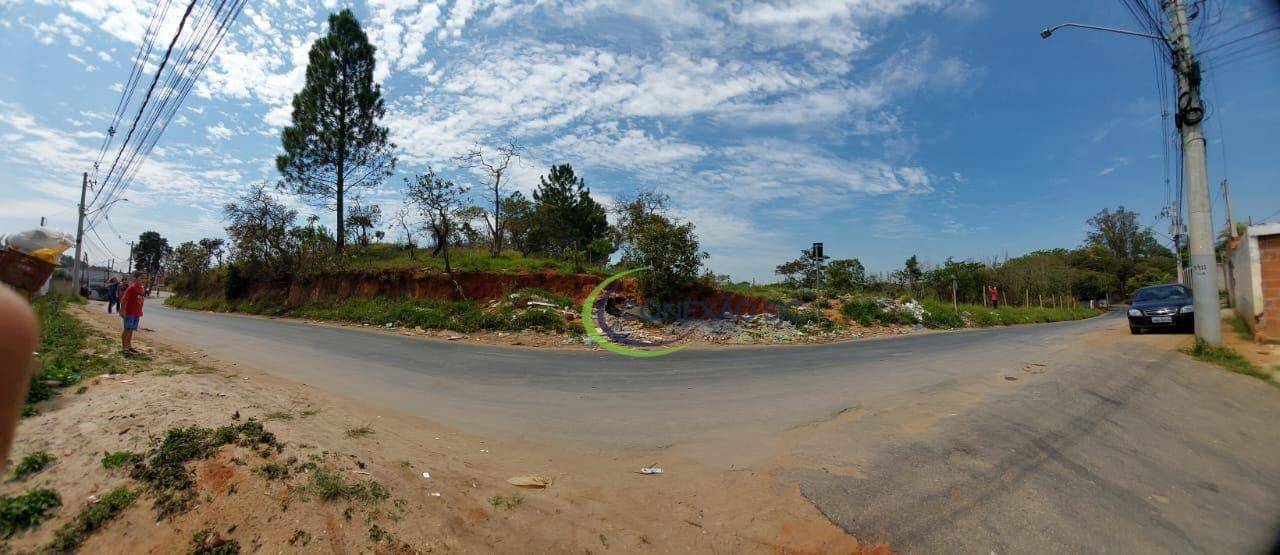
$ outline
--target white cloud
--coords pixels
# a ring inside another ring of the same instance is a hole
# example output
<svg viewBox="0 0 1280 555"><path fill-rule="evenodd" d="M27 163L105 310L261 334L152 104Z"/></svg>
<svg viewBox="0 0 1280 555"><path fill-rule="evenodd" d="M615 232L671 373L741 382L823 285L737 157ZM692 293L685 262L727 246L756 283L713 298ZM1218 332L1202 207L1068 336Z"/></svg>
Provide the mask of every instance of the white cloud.
<svg viewBox="0 0 1280 555"><path fill-rule="evenodd" d="M228 128L220 122L218 124L206 128L207 135L211 140L218 141L224 141L228 139L232 136L232 130Z"/></svg>

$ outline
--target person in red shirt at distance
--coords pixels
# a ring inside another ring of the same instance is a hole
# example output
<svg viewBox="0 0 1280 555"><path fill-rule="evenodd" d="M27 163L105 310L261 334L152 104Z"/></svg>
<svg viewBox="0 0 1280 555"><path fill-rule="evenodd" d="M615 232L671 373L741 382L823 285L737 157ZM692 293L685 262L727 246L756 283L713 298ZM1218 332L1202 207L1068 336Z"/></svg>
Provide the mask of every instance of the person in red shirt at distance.
<svg viewBox="0 0 1280 555"><path fill-rule="evenodd" d="M989 291L991 303L992 308L998 308L999 297L998 296L998 291L996 285L993 284L989 286Z"/></svg>
<svg viewBox="0 0 1280 555"><path fill-rule="evenodd" d="M121 296L119 313L123 318L122 352L127 355L139 354L137 350L133 349L131 342L133 334L138 328L143 312L143 307L149 276L145 272L135 271L132 275L132 281Z"/></svg>

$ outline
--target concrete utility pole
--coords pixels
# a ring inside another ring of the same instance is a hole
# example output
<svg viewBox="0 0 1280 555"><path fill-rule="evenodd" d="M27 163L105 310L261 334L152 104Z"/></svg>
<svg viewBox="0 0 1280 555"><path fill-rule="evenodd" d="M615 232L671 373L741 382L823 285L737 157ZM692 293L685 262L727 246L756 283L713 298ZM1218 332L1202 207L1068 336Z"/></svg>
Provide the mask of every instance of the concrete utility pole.
<svg viewBox="0 0 1280 555"><path fill-rule="evenodd" d="M1227 215L1227 220L1229 228L1229 236L1233 238L1237 237L1238 235L1232 209L1231 208L1229 188L1229 181L1224 178L1222 185L1223 193Z"/></svg>
<svg viewBox="0 0 1280 555"><path fill-rule="evenodd" d="M85 171L82 176L82 188L80 201L78 207L78 219L75 249L75 259L76 263L72 269L72 288L74 296L79 294L81 281L79 264L81 259L84 227L84 221L86 213L85 202L88 182L87 175Z"/></svg>
<svg viewBox="0 0 1280 555"><path fill-rule="evenodd" d="M133 271L133 265L132 265L134 253L134 241L130 241L129 244L130 246L126 273L130 275Z"/></svg>
<svg viewBox="0 0 1280 555"><path fill-rule="evenodd" d="M1170 0L1162 5L1172 24L1172 44L1178 88L1176 121L1180 131L1182 140L1189 226L1189 253L1194 299L1194 320L1196 337L1212 346L1221 345L1221 322L1218 293L1217 272L1207 175L1205 142L1202 125L1204 110L1199 94L1200 68L1194 59L1186 12L1185 0Z"/></svg>

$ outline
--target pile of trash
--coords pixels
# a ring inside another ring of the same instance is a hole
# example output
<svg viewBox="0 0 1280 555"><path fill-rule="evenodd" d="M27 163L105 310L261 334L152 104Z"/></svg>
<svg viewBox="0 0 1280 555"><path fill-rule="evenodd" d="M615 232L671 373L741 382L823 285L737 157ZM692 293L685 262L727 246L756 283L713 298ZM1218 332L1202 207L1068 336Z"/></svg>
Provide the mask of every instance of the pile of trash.
<svg viewBox="0 0 1280 555"><path fill-rule="evenodd" d="M687 340L726 344L751 344L792 342L806 338L809 334L775 314L737 315L726 312L716 318L706 319L684 319L669 323L658 324L632 311L624 311L620 314L605 314L610 334L643 344L660 344L675 340Z"/></svg>
<svg viewBox="0 0 1280 555"><path fill-rule="evenodd" d="M923 322L929 316L929 312L917 301L914 298L903 303L893 299L877 299L875 302L882 311L888 313L897 313L909 315L916 323Z"/></svg>

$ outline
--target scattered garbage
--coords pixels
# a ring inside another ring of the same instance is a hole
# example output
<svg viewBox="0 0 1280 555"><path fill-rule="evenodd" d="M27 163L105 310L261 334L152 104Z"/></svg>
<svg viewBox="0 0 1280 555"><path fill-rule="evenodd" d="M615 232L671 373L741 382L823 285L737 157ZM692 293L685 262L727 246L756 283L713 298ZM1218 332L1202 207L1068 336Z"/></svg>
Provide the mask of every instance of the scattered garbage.
<svg viewBox="0 0 1280 555"><path fill-rule="evenodd" d="M535 475L524 475L507 479L507 483L515 486L529 488L540 489L545 488L552 484L552 480L543 476Z"/></svg>
<svg viewBox="0 0 1280 555"><path fill-rule="evenodd" d="M441 493L439 492L431 492L427 494L432 497L441 497Z"/></svg>
<svg viewBox="0 0 1280 555"><path fill-rule="evenodd" d="M650 475L660 475L665 473L662 468L657 466L657 463L653 463L652 465L645 467L641 468L640 471L641 474Z"/></svg>
<svg viewBox="0 0 1280 555"><path fill-rule="evenodd" d="M424 472L421 473L423 478L425 479L429 479L431 477L429 472L424 471Z"/></svg>
<svg viewBox="0 0 1280 555"><path fill-rule="evenodd" d="M463 339L463 336L453 335L447 338L447 340L452 341Z"/></svg>

